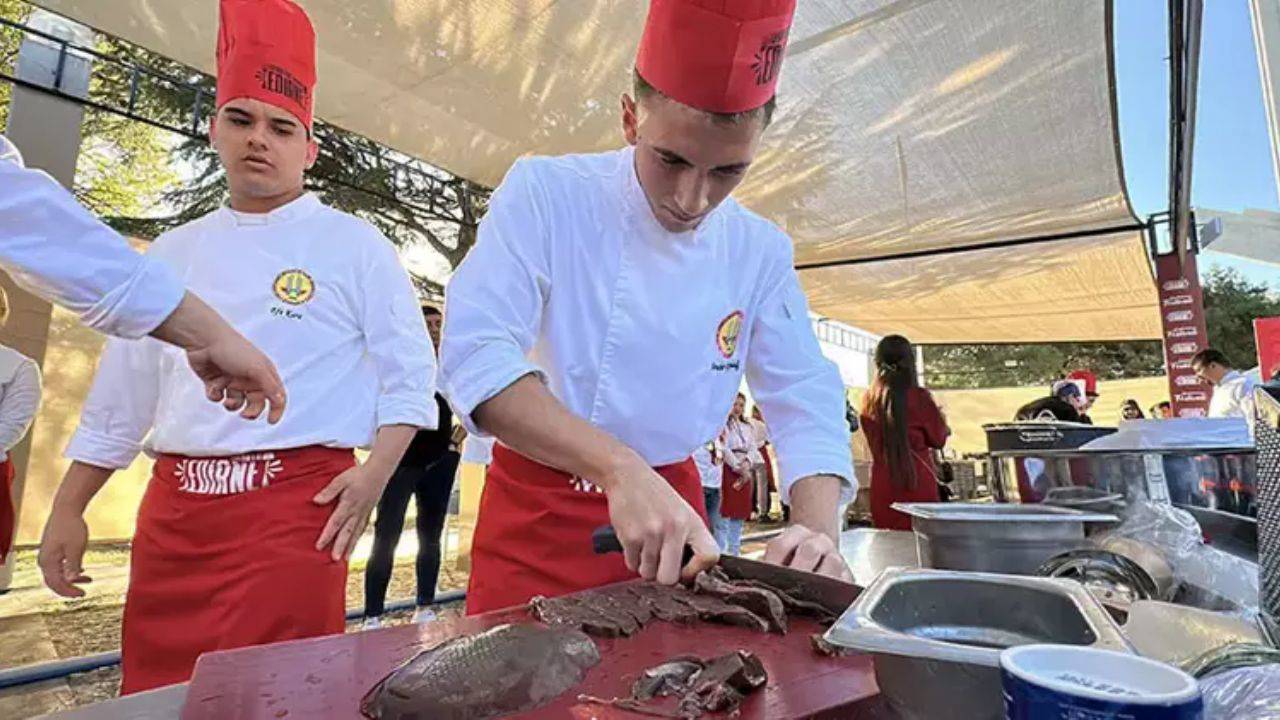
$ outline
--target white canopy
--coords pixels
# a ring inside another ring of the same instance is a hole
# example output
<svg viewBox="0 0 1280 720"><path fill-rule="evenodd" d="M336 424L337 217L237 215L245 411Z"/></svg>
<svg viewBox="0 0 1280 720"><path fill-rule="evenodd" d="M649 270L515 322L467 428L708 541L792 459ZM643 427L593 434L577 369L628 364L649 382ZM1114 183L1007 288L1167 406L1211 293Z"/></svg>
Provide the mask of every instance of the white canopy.
<svg viewBox="0 0 1280 720"><path fill-rule="evenodd" d="M919 342L1106 340L1160 337L1155 291L1140 235L1134 231L889 262L804 269L813 263L833 263L1134 225L1120 166L1110 54L1110 6L1104 0L801 0L783 75L779 112L763 153L737 197L792 233L800 273L817 312L878 333L903 332ZM317 112L322 118L482 183L497 184L513 160L522 154L580 152L616 147L621 141L616 105L628 82L646 5L636 0L300 0L314 21L321 44ZM216 0L38 0L38 4L206 71L214 70Z"/></svg>

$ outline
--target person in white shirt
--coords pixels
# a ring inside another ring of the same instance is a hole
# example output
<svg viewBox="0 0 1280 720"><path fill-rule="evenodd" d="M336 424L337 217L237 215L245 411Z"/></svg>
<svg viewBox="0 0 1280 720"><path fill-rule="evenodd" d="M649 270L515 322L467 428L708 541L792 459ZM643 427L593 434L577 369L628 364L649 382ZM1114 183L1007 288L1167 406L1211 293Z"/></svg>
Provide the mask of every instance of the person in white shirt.
<svg viewBox="0 0 1280 720"><path fill-rule="evenodd" d="M757 403L753 408L748 421L753 428L757 449L761 459L760 464L755 472L755 488L756 514L761 521L772 522L772 493L775 489L775 481L772 458L770 450L771 438L760 407Z"/></svg>
<svg viewBox="0 0 1280 720"><path fill-rule="evenodd" d="M634 95L622 99L622 127L628 146L612 153L518 160L493 196L475 246L449 283L441 358L441 387L469 431L499 438L479 509L466 610L477 613L640 576L669 584L713 565L719 554L706 525L699 476L690 455L717 432L745 374L754 395L768 413L782 463L782 494L792 503L794 524L767 546L765 560L846 578L851 575L837 548L838 506L853 497L852 466L839 372L821 355L794 267L791 242L781 230L728 197L752 164L773 108L777 78L795 0L720 4L714 9L694 0L652 3L637 61ZM592 555L592 532L611 523L625 549L621 557ZM695 553L682 568L685 546Z"/></svg>
<svg viewBox="0 0 1280 720"><path fill-rule="evenodd" d="M723 551L723 519L720 512L724 450L719 438L699 445L692 455L701 483L707 524L718 546Z"/></svg>
<svg viewBox="0 0 1280 720"><path fill-rule="evenodd" d="M721 551L733 555L740 555L743 527L754 511L755 494L758 487L757 479L762 474L763 458L760 453L756 429L745 413L746 399L744 395L739 394L735 400L720 437L720 442L724 449L724 469L722 481L722 518Z"/></svg>
<svg viewBox="0 0 1280 720"><path fill-rule="evenodd" d="M16 529L16 510L12 492L15 470L10 454L26 435L40 406L42 391L40 370L34 360L9 347L0 346L0 566L6 562ZM8 321L10 308L7 294L0 288L0 326Z"/></svg>
<svg viewBox="0 0 1280 720"><path fill-rule="evenodd" d="M184 369L177 353L151 339L109 342L67 454L73 462L55 498L39 555L46 583L61 595L78 596L86 537L83 509L116 469L128 466L143 448L157 459L138 516L124 616L122 693L130 693L185 680L201 652L343 632L347 559L363 531L371 511L416 429L435 427L434 357L414 289L391 244L370 224L325 206L304 189L304 173L317 156L311 131L315 52L313 28L301 9L287 0L222 0L219 41L217 109L211 135L228 178L230 205L159 237L149 250L274 359L291 391L291 411L277 426L249 425L223 415L202 401L203 389ZM357 464L351 449L372 446L366 462Z"/></svg>
<svg viewBox="0 0 1280 720"><path fill-rule="evenodd" d="M198 297L185 290L176 276L159 262L131 250L122 237L93 217L55 180L41 171L25 168L17 148L0 133L0 264L21 287L78 315L88 327L113 336L129 338L151 336L186 350L189 366L204 383L210 401L222 403L229 388L245 401L227 404L227 409L254 420L269 406L268 422L278 422L284 411L287 395L274 364Z"/></svg>
<svg viewBox="0 0 1280 720"><path fill-rule="evenodd" d="M1254 419L1254 411L1255 403L1253 394L1256 383L1252 377L1232 368L1225 354L1213 348L1206 348L1195 355L1192 359L1192 368L1200 378L1214 386L1207 417L1243 417L1252 426Z"/></svg>

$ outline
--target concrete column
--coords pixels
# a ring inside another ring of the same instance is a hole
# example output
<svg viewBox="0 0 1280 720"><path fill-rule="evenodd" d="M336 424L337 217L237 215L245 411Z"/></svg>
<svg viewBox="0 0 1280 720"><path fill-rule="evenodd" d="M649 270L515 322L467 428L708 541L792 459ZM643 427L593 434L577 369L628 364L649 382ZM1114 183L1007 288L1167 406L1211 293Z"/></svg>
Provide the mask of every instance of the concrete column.
<svg viewBox="0 0 1280 720"><path fill-rule="evenodd" d="M4 132L22 153L27 166L42 169L68 188L72 189L80 145L84 108L79 102L16 84L12 89L8 125ZM30 34L22 42L17 63L17 77L21 80L79 98L87 97L91 67L90 58L67 50L56 41ZM9 297L11 309L8 323L0 329L0 342L32 358L43 367L52 310L49 304L18 288L6 274L0 272L0 283ZM36 10L27 25L33 29L64 39L74 45L92 47L94 35L88 28L42 10ZM21 513L31 439L29 434L11 453L15 468L13 495L17 511ZM0 568L0 591L7 589L12 580L12 558Z"/></svg>

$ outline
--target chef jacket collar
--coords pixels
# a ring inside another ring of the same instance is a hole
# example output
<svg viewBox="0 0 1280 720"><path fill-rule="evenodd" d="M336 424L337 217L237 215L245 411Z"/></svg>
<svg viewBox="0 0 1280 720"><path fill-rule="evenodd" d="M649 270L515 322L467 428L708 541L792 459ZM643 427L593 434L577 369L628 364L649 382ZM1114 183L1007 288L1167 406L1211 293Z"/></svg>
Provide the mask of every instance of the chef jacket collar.
<svg viewBox="0 0 1280 720"><path fill-rule="evenodd" d="M224 208L225 213L231 224L235 227L258 226L273 225L287 223L307 217L321 206L319 199L312 192L306 192L298 198L267 213L246 213L233 210L229 207Z"/></svg>
<svg viewBox="0 0 1280 720"><path fill-rule="evenodd" d="M678 233L673 233L665 229L657 220L655 216L639 180L635 165L635 146L627 146L622 154L622 162L624 166L619 174L623 184L622 192L628 212L639 230L646 233L658 235L685 242L696 242L705 236L718 221L725 203L729 202L731 198L726 198L722 203L709 213L694 230Z"/></svg>

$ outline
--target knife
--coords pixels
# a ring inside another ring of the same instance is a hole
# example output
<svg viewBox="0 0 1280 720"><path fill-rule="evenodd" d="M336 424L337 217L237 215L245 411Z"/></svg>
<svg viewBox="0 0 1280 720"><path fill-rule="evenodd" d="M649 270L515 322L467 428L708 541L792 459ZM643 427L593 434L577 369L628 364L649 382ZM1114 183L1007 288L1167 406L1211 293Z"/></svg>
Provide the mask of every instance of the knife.
<svg viewBox="0 0 1280 720"><path fill-rule="evenodd" d="M860 586L822 575L755 560L721 554L717 564L730 579L755 581L764 583L798 599L817 603L838 617L850 607L862 591ZM605 525L594 531L591 538L595 554L606 554L624 551L612 526ZM687 564L693 557L692 547L685 546L682 564Z"/></svg>

